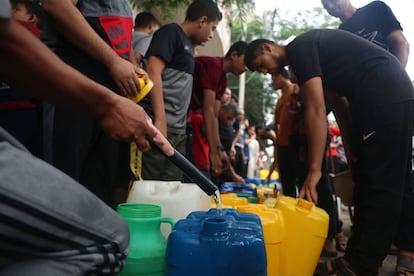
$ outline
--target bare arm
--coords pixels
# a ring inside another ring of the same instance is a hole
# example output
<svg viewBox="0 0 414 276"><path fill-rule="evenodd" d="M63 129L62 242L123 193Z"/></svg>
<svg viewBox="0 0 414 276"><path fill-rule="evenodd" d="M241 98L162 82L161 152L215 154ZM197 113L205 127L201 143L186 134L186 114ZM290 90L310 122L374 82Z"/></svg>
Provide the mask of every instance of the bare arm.
<svg viewBox="0 0 414 276"><path fill-rule="evenodd" d="M269 173L268 171L267 179L270 181L273 171L275 171L278 165L278 157L277 146L275 143L273 150L273 161L269 168Z"/></svg>
<svg viewBox="0 0 414 276"><path fill-rule="evenodd" d="M113 138L126 140L131 138L135 140L140 148L145 151L149 146L144 136L153 137L156 132L151 128L152 124L147 119L146 113L138 106L127 99L119 96L103 86L91 80L64 63L33 35L15 21L6 19L0 19L0 32L2 36L0 43L0 76L13 85L26 91L32 95L52 103L88 114L101 119L102 126Z"/></svg>
<svg viewBox="0 0 414 276"><path fill-rule="evenodd" d="M140 57L138 60L138 56L137 56L135 51L131 48L129 56L129 61L133 64L138 67L140 67L139 64L141 60Z"/></svg>
<svg viewBox="0 0 414 276"><path fill-rule="evenodd" d="M400 62L405 69L406 66L408 61L409 53L409 43L401 30L394 30L394 31L390 33L387 37L387 41L390 46L390 52L394 54Z"/></svg>
<svg viewBox="0 0 414 276"><path fill-rule="evenodd" d="M321 169L323 157L325 153L325 148L327 133L327 124L325 106L321 77L314 77L305 82L301 88L303 94L305 109L305 125L308 144L308 160L309 170L303 186L299 194L300 197L304 197L308 200L317 203L318 199L316 188L321 176Z"/></svg>
<svg viewBox="0 0 414 276"><path fill-rule="evenodd" d="M127 95L135 96L140 89L139 83L135 76L136 73L139 74L138 68L131 63L117 55L115 51L102 39L98 35L90 26L80 12L76 7L77 0L43 0L42 5L46 13L53 19L54 25L61 34L69 41L75 45L89 56L103 64L111 73L121 92Z"/></svg>
<svg viewBox="0 0 414 276"><path fill-rule="evenodd" d="M277 168L278 164L277 145L276 141L274 141L273 156L273 161L269 168L269 172L267 178L270 181L272 173ZM274 113L274 120L275 124L274 127L274 131L276 134L279 128L279 124L280 108L278 108L278 103L277 101L275 106Z"/></svg>
<svg viewBox="0 0 414 276"><path fill-rule="evenodd" d="M334 95L334 93L326 93L326 97L328 101L333 110L334 115L341 131L341 136L347 159L349 160L348 165L351 169L352 161L356 160L352 152L350 141L350 136L351 122L348 102L345 97L339 97Z"/></svg>
<svg viewBox="0 0 414 276"><path fill-rule="evenodd" d="M241 130L239 130L241 129L237 130L234 136L231 146L230 153L230 157L231 159L235 157L236 153L235 146L237 142L240 138L242 134Z"/></svg>
<svg viewBox="0 0 414 276"><path fill-rule="evenodd" d="M140 64L143 58L143 56L138 51L134 51L135 59L138 65Z"/></svg>
<svg viewBox="0 0 414 276"><path fill-rule="evenodd" d="M209 145L211 165L213 172L221 171L223 167L223 163L220 155L222 151L219 147L220 143L219 131L218 124L218 111L220 107L220 101L216 100L216 93L209 89L203 89L203 105L202 109L203 113L207 139Z"/></svg>
<svg viewBox="0 0 414 276"><path fill-rule="evenodd" d="M150 97L153 110L155 118L155 125L166 138L167 136L167 126L163 94L162 77L162 73L166 65L163 59L156 56L151 56L148 61L147 68L146 67L148 74L149 78L153 81L154 85L152 90L149 95Z"/></svg>

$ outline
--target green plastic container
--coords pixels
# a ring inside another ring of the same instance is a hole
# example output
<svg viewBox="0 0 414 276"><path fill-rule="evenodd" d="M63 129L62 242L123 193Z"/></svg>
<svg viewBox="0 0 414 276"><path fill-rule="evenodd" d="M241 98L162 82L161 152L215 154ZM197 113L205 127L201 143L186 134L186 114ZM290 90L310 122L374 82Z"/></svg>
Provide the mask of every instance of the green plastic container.
<svg viewBox="0 0 414 276"><path fill-rule="evenodd" d="M162 234L160 228L161 223L169 223L172 230L174 226L174 221L170 218L161 217L161 207L157 205L133 203L123 203L118 205L117 211L127 222L130 232L130 252L127 258L125 266L119 275L134 275L157 276L164 276L166 268L165 256L166 252L166 240Z"/></svg>

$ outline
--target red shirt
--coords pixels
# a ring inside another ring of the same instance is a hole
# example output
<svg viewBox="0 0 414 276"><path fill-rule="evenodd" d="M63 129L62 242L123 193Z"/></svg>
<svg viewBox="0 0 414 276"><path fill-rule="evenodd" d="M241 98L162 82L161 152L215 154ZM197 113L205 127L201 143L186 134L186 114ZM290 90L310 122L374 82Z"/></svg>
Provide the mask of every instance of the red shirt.
<svg viewBox="0 0 414 276"><path fill-rule="evenodd" d="M210 171L209 146L205 134L204 119L202 114L200 114L203 104L203 89L209 89L216 92L216 100L220 100L227 86L227 79L226 75L223 71L223 62L224 58L220 57L215 57L201 56L195 58L195 65L193 77L193 87L192 96L190 104L190 110L195 111L194 113L190 113L189 120L192 124L194 129L192 140L192 146L195 165L202 171Z"/></svg>
<svg viewBox="0 0 414 276"><path fill-rule="evenodd" d="M224 93L227 86L227 79L226 75L223 71L223 65L224 57L216 57L200 56L195 58L195 65L193 77L193 88L192 97L190 105L190 110L196 110L202 108L203 102L203 89L209 89L216 92L216 99L219 100Z"/></svg>
<svg viewBox="0 0 414 276"><path fill-rule="evenodd" d="M329 135L330 133L331 142L333 141L335 136L340 136L340 129L338 127L331 125L329 125ZM339 156L339 153L338 153L336 148L332 147L329 146L327 154L328 158L330 156Z"/></svg>
<svg viewBox="0 0 414 276"><path fill-rule="evenodd" d="M27 96L25 95L21 95L21 92L18 92L13 89L11 90L6 91L8 92L2 91L1 94L2 92L2 97L7 99L6 95L8 94L6 93L13 93L13 95L9 97L10 99L11 100L1 101L0 104L0 110L10 110L29 109L33 109L37 106L28 100L26 100ZM42 31L32 24L21 20L15 20L32 33L37 37L39 38Z"/></svg>

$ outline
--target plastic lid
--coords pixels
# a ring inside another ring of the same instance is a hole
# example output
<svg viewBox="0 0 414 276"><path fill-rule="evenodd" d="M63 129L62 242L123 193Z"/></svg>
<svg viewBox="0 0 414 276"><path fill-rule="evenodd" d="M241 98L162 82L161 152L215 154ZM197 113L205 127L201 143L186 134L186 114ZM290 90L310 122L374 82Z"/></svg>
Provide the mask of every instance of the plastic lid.
<svg viewBox="0 0 414 276"><path fill-rule="evenodd" d="M137 78L140 84L141 89L137 94L137 96L133 97L128 97L128 98L136 103L140 102L151 90L153 87L153 82L149 79L145 80L145 81L137 76Z"/></svg>

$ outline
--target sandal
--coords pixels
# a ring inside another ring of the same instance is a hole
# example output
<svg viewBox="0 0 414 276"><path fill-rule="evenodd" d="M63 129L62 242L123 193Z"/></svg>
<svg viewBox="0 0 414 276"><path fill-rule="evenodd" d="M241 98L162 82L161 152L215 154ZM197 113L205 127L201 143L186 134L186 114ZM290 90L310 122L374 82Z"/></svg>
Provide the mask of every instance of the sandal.
<svg viewBox="0 0 414 276"><path fill-rule="evenodd" d="M329 276L333 275L338 276L356 276L357 274L352 271L349 266L347 266L342 258L338 258L326 262L320 263L319 262L317 266L314 273L314 276Z"/></svg>
<svg viewBox="0 0 414 276"><path fill-rule="evenodd" d="M347 244L348 242L348 237L342 232L340 232L336 234L335 239L336 243L336 247L337 251L344 252L346 251Z"/></svg>
<svg viewBox="0 0 414 276"><path fill-rule="evenodd" d="M401 276L404 275L414 275L414 257L402 255L400 254L397 258L397 262L396 271L397 275Z"/></svg>

